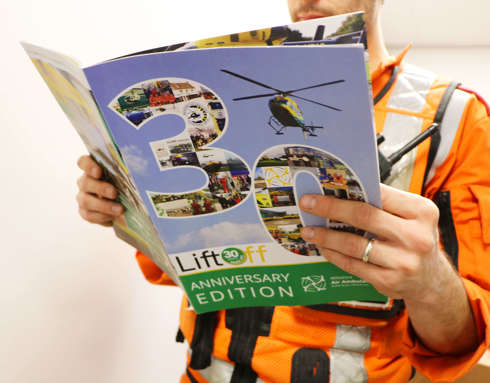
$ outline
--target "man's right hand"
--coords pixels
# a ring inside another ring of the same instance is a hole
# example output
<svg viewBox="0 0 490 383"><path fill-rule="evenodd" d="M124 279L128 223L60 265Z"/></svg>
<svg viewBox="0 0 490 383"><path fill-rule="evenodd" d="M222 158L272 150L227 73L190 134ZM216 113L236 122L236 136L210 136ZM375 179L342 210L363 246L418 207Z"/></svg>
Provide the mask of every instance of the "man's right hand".
<svg viewBox="0 0 490 383"><path fill-rule="evenodd" d="M79 207L79 214L85 220L91 223L95 223L104 226L112 226L114 220L123 213L124 209L120 203L113 201L117 196L117 189L109 183L101 180L103 172L100 166L88 155L83 155L77 162L78 167L84 172L77 182L79 189L77 196L77 200Z"/></svg>

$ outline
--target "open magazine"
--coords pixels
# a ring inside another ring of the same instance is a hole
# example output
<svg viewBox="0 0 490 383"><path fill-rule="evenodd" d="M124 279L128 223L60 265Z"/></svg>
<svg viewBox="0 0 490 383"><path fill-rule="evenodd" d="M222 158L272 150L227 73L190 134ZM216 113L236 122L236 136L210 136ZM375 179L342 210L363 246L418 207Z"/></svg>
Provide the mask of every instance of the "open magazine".
<svg viewBox="0 0 490 383"><path fill-rule="evenodd" d="M300 211L297 201L306 192L364 201L380 207L379 173L362 13L355 13L169 46L126 56L84 68L65 56L25 43L26 51L82 138L91 154L104 169L106 178L118 188L120 201L126 209L125 215L114 224L117 235L143 252L184 289L194 309L199 313L234 307L275 305L305 305L352 300L387 301L371 285L339 269L324 259L315 245L304 241L299 233L302 226L317 225L364 235L368 234L343 223L326 220Z"/></svg>

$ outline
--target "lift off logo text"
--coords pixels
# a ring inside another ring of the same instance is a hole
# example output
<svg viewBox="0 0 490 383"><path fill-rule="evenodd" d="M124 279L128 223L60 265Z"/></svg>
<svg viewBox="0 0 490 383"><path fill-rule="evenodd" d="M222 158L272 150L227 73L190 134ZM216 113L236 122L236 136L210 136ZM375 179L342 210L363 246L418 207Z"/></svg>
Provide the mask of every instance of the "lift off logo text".
<svg viewBox="0 0 490 383"><path fill-rule="evenodd" d="M224 267L258 265L266 263L267 251L266 245L259 244L257 245L248 245L244 247L229 247L221 249L207 249L194 252L174 255L174 265L180 273L191 273L216 269Z"/></svg>

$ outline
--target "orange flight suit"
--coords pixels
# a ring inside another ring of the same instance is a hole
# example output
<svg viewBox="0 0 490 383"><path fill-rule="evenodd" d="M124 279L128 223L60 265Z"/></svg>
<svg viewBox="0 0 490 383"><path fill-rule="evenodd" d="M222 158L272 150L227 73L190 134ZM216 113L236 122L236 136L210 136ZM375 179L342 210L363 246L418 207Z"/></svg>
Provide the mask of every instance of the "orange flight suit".
<svg viewBox="0 0 490 383"><path fill-rule="evenodd" d="M441 212L440 228L441 244L462 276L477 326L480 342L478 349L459 357L440 355L427 349L419 342L412 329L402 301L391 301L385 306L367 303L263 308L235 309L199 315L188 309L185 297L181 310L179 335L184 337L190 346L189 367L180 382L204 382L216 380L235 382L362 382L379 383L408 382L413 372L412 366L434 381L453 381L469 371L489 346L490 300L490 120L488 107L478 95L460 88L453 94L441 127L441 141L430 169L426 169L433 139L426 140L396 166L387 182L393 186L423 195L435 201ZM374 71L372 77L377 133L383 133L388 140L379 147L388 154L431 125L448 82L428 72L403 63L404 52L397 58L392 58ZM171 280L146 256L138 252L137 260L147 280L155 284L172 284Z"/></svg>

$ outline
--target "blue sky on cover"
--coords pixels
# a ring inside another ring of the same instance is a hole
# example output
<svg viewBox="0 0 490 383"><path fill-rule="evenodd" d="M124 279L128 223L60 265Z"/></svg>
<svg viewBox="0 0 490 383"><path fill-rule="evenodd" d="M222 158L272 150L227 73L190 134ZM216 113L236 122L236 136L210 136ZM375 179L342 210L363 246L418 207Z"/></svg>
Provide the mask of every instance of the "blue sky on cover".
<svg viewBox="0 0 490 383"><path fill-rule="evenodd" d="M124 151L131 154L130 169L145 203L159 232L164 239L170 252L189 251L196 245L188 233L195 233L194 239L210 233L209 228L220 229L222 220L236 225L260 225L260 231L248 226L250 235L236 237L240 243L270 241L257 213L253 196L237 207L218 215L173 219L157 218L144 190L166 193L181 193L205 185L205 176L198 169L184 168L161 172L155 161L149 142L176 136L183 131L186 123L177 115L164 115L150 120L138 130L107 107L113 98L126 88L146 80L173 77L193 80L205 85L222 99L228 111L228 130L211 146L232 151L245 160L252 171L258 156L270 147L281 144L314 146L325 150L340 158L350 166L359 177L372 203L379 204L374 136L371 126L372 117L362 49L341 47L282 47L252 48L248 47L201 50L155 54L127 58L89 67L85 71L106 120L113 132L115 140ZM287 128L284 135L277 136L267 124L270 116L267 97L233 102L232 98L268 93L270 90L221 72L220 69L226 69L282 90L297 89L325 82L345 79L344 83L302 91L296 95L343 109L339 112L311 103L296 99L307 124L325 126L317 137L305 137L299 128Z"/></svg>

